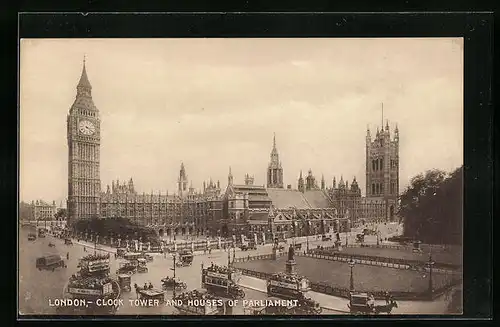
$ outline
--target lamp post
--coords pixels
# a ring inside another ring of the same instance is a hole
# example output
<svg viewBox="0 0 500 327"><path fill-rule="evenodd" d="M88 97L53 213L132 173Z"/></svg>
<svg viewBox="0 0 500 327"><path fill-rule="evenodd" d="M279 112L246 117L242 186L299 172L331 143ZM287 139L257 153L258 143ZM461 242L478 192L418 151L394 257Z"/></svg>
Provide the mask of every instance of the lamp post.
<svg viewBox="0 0 500 327"><path fill-rule="evenodd" d="M351 292L354 291L354 284L353 273L353 269L355 265L355 263L353 259L351 258L350 262L349 260L350 274L350 290Z"/></svg>
<svg viewBox="0 0 500 327"><path fill-rule="evenodd" d="M432 252L431 254L430 252L428 265L429 269L429 282L428 289L429 295L432 299L433 289L432 270L432 268L435 263L435 262L432 261Z"/></svg>
<svg viewBox="0 0 500 327"><path fill-rule="evenodd" d="M173 298L175 298L176 294L175 280L176 276L176 255L174 254L172 255L173 259L173 268L171 268L169 269L173 271L174 288L173 286Z"/></svg>
<svg viewBox="0 0 500 327"><path fill-rule="evenodd" d="M348 240L349 234L346 230L345 234L346 236L345 246L347 249L348 244Z"/></svg>
<svg viewBox="0 0 500 327"><path fill-rule="evenodd" d="M309 231L307 231L306 240L306 247L308 253L309 251Z"/></svg>

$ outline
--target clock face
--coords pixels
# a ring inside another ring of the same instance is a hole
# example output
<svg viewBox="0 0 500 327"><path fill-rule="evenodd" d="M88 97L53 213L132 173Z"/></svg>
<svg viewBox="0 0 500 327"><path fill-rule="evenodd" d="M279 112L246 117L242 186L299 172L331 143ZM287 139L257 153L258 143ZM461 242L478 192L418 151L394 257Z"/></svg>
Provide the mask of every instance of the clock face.
<svg viewBox="0 0 500 327"><path fill-rule="evenodd" d="M79 122L79 132L85 135L91 135L95 133L95 127L93 123L87 120L84 120Z"/></svg>

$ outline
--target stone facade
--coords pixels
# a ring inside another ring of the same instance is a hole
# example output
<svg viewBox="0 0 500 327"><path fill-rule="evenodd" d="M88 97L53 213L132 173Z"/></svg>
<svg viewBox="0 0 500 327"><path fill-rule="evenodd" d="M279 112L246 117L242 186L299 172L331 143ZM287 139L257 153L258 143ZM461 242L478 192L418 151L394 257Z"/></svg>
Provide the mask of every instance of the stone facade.
<svg viewBox="0 0 500 327"><path fill-rule="evenodd" d="M323 177L319 186L310 168L304 181L301 170L297 189L292 189L291 184L285 189L283 183L283 169L274 135L271 153L266 175L267 185L255 185L253 176L246 174L243 184L235 184L230 167L225 191L221 191L220 181L203 182L203 191L197 191L190 185L185 166L181 163L178 178L178 188L176 193L160 192L140 193L136 191L131 177L128 182L113 181L111 187L108 185L105 192L101 191L100 168L100 125L99 112L92 101L91 88L84 63L81 77L77 87L76 99L70 110L67 121L68 131L68 217L70 223L78 219L123 217L142 225L155 228L161 236L192 235L234 236L243 235L259 238L314 234L349 229L351 224L363 220L393 219L399 184L398 163L399 133L396 127L394 140L391 140L388 124L385 131L377 131L376 139L372 142L369 129L367 133L366 157L367 197L363 197L355 177L351 185L341 177L338 187L334 178L332 188L327 188Z"/></svg>
<svg viewBox="0 0 500 327"><path fill-rule="evenodd" d="M57 207L55 201L54 201L50 204L42 200L31 201L32 219L35 221L50 221L55 220L54 214L55 215L57 211Z"/></svg>

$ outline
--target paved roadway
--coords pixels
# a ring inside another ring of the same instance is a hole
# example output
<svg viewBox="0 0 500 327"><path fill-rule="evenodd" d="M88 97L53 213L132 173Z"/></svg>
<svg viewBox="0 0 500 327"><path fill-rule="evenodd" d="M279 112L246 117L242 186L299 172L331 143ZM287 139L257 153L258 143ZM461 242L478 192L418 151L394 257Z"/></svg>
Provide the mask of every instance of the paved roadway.
<svg viewBox="0 0 500 327"><path fill-rule="evenodd" d="M48 236L43 239L38 238L33 242L27 241L28 229L20 229L19 254L19 314L55 314L55 308L49 306L49 299L61 298L63 293L63 287L71 275L77 271L78 259L85 255L83 244L86 244L87 252L93 252L92 245L81 242L71 246L64 245L63 240ZM188 290L201 288L201 262L208 266L211 262L221 265L227 265L227 252L216 250L209 254L197 253L191 267L176 268L176 276L188 284ZM132 276L132 284L142 285L146 282L150 282L158 289L161 285L160 281L163 277L174 275L170 269L173 265L173 260L171 256L155 255L154 261L148 264L149 272L142 274L136 274ZM135 299L137 294L133 291L129 293L123 293L124 304L117 313L134 315L141 314L177 314L177 309L168 306L152 307L133 307L128 304L128 299ZM66 253L69 253L68 268L54 271L38 271L35 267L36 258L48 254L59 254L66 260ZM272 253L272 245L261 246L256 250L244 251L236 251L236 257ZM245 288L246 298L255 300L266 299L267 295L261 291L250 288ZM327 245L328 242L323 242L319 239L314 240L314 237L310 237L309 247L315 247L319 245ZM119 259L115 260L112 255L111 266L111 274L115 272L118 267ZM233 309L233 314L243 314L243 308L239 307ZM349 242L354 240L356 231L349 234ZM334 314L339 312L326 310L323 314ZM53 248L48 246L49 241L55 243L57 247ZM167 291L167 299L172 298L172 291ZM296 238L294 242L300 242L302 239ZM305 242L305 237L301 242Z"/></svg>
<svg viewBox="0 0 500 327"><path fill-rule="evenodd" d="M64 241L50 236L39 238L33 242L27 241L28 230L20 229L19 283L19 314L56 314L56 307L49 307L49 299L53 301L63 297L63 288L70 276L77 271L78 259L88 253L93 253L93 244L75 241L73 246L64 245ZM212 263L220 265L227 265L227 252L214 251L210 254L199 253L195 256L191 267L176 268L176 276L186 283L189 290L201 288L201 264L208 265ZM148 263L149 273L134 274L131 279L132 284L142 285L146 282L150 282L157 288L161 287L161 279L166 276L173 276L173 272L169 269L174 266L172 256L156 254L152 263ZM128 299L136 299L136 295L134 291L121 294L125 304L119 308L117 314L129 315L146 314L178 314L178 310L170 306L149 307L131 306ZM35 267L36 258L47 254L58 254L64 257L68 268L54 271L38 271ZM268 298L264 292L245 287L246 299L253 300L263 300ZM247 252L236 251L236 256L271 253L271 245ZM111 255L111 274L115 272L121 259L116 259ZM244 314L244 310L241 305L233 308L233 314ZM166 299L172 299L173 293L170 289L166 294ZM113 249L101 247L98 251L113 251ZM325 310L324 314L334 314L335 311ZM55 243L56 247L48 247L49 242ZM69 260L66 260L67 253L69 253ZM83 252L85 247L88 252Z"/></svg>

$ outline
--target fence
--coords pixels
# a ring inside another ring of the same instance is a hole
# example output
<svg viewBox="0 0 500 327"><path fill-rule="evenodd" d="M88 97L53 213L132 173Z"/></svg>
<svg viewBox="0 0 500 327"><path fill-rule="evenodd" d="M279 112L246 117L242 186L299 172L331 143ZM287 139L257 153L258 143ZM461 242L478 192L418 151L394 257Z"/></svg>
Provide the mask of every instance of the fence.
<svg viewBox="0 0 500 327"><path fill-rule="evenodd" d="M299 255L334 261L341 261L346 262L352 260L356 263L370 265L401 269L409 269L419 271L428 271L428 262L424 261L405 259L393 258L355 254L347 254L334 251L333 248L324 248L322 249L318 249L310 250L308 253L300 254ZM438 271L443 271L460 272L461 267L457 265L446 263L434 262L433 266L433 270Z"/></svg>
<svg viewBox="0 0 500 327"><path fill-rule="evenodd" d="M265 254L261 255L253 256L247 255L249 256L245 257L234 258L233 262L235 263L242 262L252 261L259 260L272 260L273 258L273 254ZM277 253L277 256L279 256L283 254Z"/></svg>

